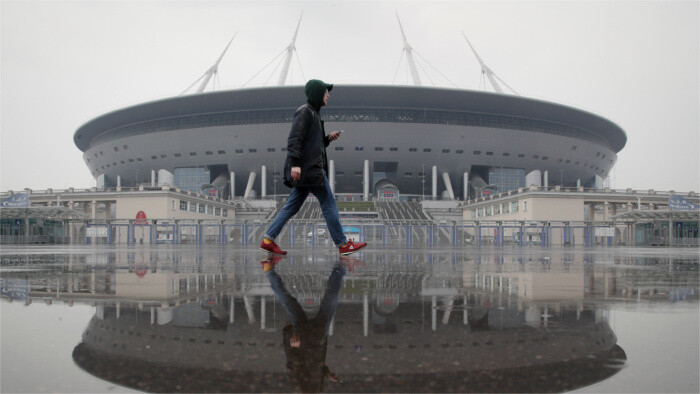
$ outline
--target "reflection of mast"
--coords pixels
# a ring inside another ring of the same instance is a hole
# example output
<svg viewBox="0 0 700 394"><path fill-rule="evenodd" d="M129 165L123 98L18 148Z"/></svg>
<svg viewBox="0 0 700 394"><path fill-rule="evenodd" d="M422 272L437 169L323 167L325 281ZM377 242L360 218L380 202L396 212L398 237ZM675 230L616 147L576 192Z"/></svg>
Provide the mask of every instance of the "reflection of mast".
<svg viewBox="0 0 700 394"><path fill-rule="evenodd" d="M198 82L202 79L202 82L196 91L196 93L202 93L213 76L218 73L218 68L219 64L235 37L237 33L236 32L223 51L215 63L198 79L182 92L182 94L186 93L190 89Z"/></svg>
<svg viewBox="0 0 700 394"><path fill-rule="evenodd" d="M300 16L293 38L291 42L286 49L286 56L279 77L277 85L280 86L284 86L286 81L290 66L293 54L296 51L295 44L300 24L303 15L303 11L301 16Z"/></svg>
<svg viewBox="0 0 700 394"><path fill-rule="evenodd" d="M485 64L463 32L462 34L480 64L481 68L482 74L486 75L493 87L495 91L499 93L503 93L502 89L496 80L500 81L514 93L520 95L499 77Z"/></svg>
<svg viewBox="0 0 700 394"><path fill-rule="evenodd" d="M413 56L413 50L411 46L408 42L400 20L397 11L396 16L398 21L401 32L404 45L404 49L403 49L406 53L407 60L414 84L416 86L421 86L422 84L416 66Z"/></svg>

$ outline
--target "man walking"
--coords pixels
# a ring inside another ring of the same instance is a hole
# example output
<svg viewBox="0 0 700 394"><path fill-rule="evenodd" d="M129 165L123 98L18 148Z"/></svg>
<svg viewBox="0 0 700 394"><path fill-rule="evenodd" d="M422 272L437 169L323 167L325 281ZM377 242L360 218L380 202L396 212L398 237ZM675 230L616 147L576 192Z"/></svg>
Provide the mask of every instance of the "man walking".
<svg viewBox="0 0 700 394"><path fill-rule="evenodd" d="M287 155L284 168L284 184L292 189L290 196L268 229L262 242L260 248L271 253L283 255L287 253L278 247L274 241L288 220L298 212L309 193L313 193L321 205L322 212L332 239L339 248L339 254L344 255L354 253L365 247L367 243L356 243L347 240L342 230L335 198L332 192L327 176L328 167L326 153L326 148L330 142L339 138L340 132L335 131L328 135L325 134L324 123L320 116L321 107L327 104L333 85L319 80L309 80L305 86L307 102L296 110L287 142Z"/></svg>

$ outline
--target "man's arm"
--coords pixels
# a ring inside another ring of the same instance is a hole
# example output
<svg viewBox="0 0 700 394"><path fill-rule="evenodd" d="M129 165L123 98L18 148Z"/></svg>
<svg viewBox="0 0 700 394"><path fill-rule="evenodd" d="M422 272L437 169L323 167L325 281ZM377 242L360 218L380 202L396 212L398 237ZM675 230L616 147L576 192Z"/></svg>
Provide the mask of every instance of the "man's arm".
<svg viewBox="0 0 700 394"><path fill-rule="evenodd" d="M302 163L302 150L304 138L308 129L312 115L309 109L305 107L295 114L290 132L288 137L287 146L288 155L290 159L291 167L301 167Z"/></svg>

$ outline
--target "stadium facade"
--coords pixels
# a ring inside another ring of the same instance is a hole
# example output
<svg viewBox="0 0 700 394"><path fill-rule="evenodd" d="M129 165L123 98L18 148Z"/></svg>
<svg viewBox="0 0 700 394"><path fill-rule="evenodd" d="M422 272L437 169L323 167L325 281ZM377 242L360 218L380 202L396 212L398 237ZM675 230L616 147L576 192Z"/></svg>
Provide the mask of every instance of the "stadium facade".
<svg viewBox="0 0 700 394"><path fill-rule="evenodd" d="M627 138L623 130L612 122L592 113L559 104L512 95L479 91L414 86L336 85L331 100L321 113L327 131L344 130L343 136L328 147L336 193L362 193L366 184L371 194L377 197L376 186L393 185L400 193L460 199L490 190L505 191L532 184L597 186L608 177ZM195 191L204 189L226 198L241 196L252 189L260 197L290 192L283 184L281 171L286 153L286 140L294 112L305 100L302 86L277 86L212 92L174 97L123 108L100 116L81 126L74 135L74 143L84 154L84 160L100 186L132 186L146 182L171 185Z"/></svg>

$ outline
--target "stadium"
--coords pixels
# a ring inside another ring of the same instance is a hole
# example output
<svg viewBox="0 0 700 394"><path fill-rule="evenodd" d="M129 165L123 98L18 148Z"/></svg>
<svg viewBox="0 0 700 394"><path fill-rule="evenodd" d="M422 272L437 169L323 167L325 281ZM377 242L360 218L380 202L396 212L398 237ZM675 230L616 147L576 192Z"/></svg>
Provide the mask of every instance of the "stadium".
<svg viewBox="0 0 700 394"><path fill-rule="evenodd" d="M413 79L414 86L380 85L335 85L329 105L320 111L327 131L344 130L343 136L328 147L329 179L336 194L362 194L363 199L405 200L404 196L419 195L432 199L464 199L512 190L531 185L602 187L626 142L626 135L619 126L597 115L567 106L520 96L487 67L467 40L495 92L422 86L411 47L401 27L407 64ZM191 191L231 199L236 197L257 198L288 194L290 189L283 186L281 171L286 153L286 141L294 111L306 101L302 86L284 86L295 49L296 32L285 52L277 86L204 92L228 46L216 62L195 84L202 81L196 93L148 102L107 113L86 123L75 132L74 139L99 187L135 186L149 181L152 186L168 185ZM516 94L504 94L498 79Z"/></svg>
<svg viewBox="0 0 700 394"><path fill-rule="evenodd" d="M441 178L437 190L439 195L449 187L444 180L449 179L456 198L464 198L464 173L472 184L504 185L501 191L524 185L526 175L536 171L550 174L549 184L592 185L597 177L607 177L626 141L626 135L617 125L599 116L570 107L516 96L475 91L410 86L340 85L335 87L329 105L321 110L327 130L345 130L343 136L328 147L328 156L334 163L336 193L359 193L363 191L364 160L369 160L370 187L387 178L404 194L423 194L432 192L432 167L436 166ZM133 185L150 180L151 171L174 175L175 185L188 189L193 181L217 186L222 196L242 196L251 173L256 173L266 182L265 190L282 194L289 190L282 185L280 171L285 157L286 139L295 109L304 102L303 87L268 87L224 91L175 97L125 108L98 117L78 129L73 138L94 177L104 176L104 186L116 185L118 176L122 185ZM268 174L260 174L264 165ZM263 190L258 182L256 190Z"/></svg>

